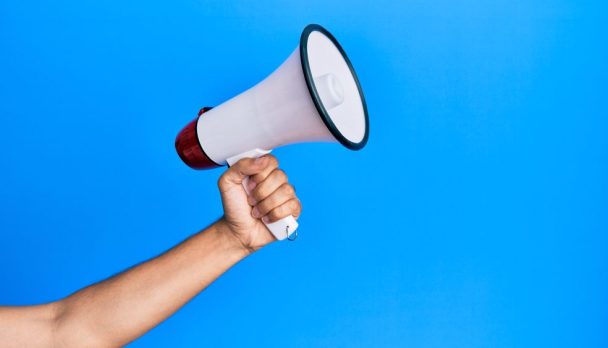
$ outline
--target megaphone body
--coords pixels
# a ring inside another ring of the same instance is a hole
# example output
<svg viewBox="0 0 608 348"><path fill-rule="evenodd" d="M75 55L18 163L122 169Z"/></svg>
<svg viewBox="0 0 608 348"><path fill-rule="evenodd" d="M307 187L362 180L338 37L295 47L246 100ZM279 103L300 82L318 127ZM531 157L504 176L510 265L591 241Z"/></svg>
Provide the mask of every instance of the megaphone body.
<svg viewBox="0 0 608 348"><path fill-rule="evenodd" d="M233 164L243 157L257 157L265 154L277 147L292 143L305 142L338 142L351 149L358 150L366 144L369 132L369 122L363 93L351 63L342 48L331 34L321 26L312 24L306 27L302 33L300 44L280 67L252 88L213 108L202 108L199 116L181 131L176 140L176 149L184 162L194 169L204 169ZM279 240L290 238L299 225L292 216L273 223L266 224L271 233Z"/></svg>

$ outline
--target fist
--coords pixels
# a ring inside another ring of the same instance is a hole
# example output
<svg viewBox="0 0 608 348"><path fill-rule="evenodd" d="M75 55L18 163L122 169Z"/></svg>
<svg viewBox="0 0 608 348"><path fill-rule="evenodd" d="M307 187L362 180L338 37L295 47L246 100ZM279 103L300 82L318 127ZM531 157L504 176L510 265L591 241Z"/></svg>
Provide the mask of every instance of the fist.
<svg viewBox="0 0 608 348"><path fill-rule="evenodd" d="M223 221L228 228L228 232L238 240L242 246L250 251L254 251L275 240L273 236L263 223L275 222L290 215L297 219L300 215L302 207L300 202L295 193L294 187L288 182L288 178L284 171L278 168L278 161L273 155L266 155L256 159L248 158L241 159L228 169L219 179L218 184L221 195L224 212ZM249 177L248 184L249 196L242 185L247 177Z"/></svg>

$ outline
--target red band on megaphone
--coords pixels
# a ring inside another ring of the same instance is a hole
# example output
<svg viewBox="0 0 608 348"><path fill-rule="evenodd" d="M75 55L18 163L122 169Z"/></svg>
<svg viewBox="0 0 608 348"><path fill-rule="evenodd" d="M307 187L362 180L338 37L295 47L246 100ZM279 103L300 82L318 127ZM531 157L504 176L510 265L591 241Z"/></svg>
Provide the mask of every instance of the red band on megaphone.
<svg viewBox="0 0 608 348"><path fill-rule="evenodd" d="M197 118L192 121L185 127L181 131L176 138L175 145L177 152L181 159L190 167L196 169L207 169L219 167L219 165L212 161L205 153L199 141L197 133L197 126L198 120L203 114L205 112L211 109L211 106L200 109Z"/></svg>

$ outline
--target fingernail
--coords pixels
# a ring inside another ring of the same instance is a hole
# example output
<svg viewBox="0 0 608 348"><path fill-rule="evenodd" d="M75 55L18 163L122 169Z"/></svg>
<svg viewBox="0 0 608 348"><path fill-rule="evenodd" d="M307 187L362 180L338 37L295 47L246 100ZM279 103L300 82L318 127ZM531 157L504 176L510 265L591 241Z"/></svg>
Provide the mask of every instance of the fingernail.
<svg viewBox="0 0 608 348"><path fill-rule="evenodd" d="M258 203L256 201L253 197L249 196L248 197L248 201L249 205L254 206Z"/></svg>
<svg viewBox="0 0 608 348"><path fill-rule="evenodd" d="M268 216L264 216L262 219L263 222L265 223L269 223L269 218Z"/></svg>
<svg viewBox="0 0 608 348"><path fill-rule="evenodd" d="M249 179L247 183L248 192L249 191L250 191L254 189L257 185L253 180Z"/></svg>
<svg viewBox="0 0 608 348"><path fill-rule="evenodd" d="M254 207L252 210L252 216L255 218L259 218L260 216L258 215L260 215L259 211L257 207Z"/></svg>

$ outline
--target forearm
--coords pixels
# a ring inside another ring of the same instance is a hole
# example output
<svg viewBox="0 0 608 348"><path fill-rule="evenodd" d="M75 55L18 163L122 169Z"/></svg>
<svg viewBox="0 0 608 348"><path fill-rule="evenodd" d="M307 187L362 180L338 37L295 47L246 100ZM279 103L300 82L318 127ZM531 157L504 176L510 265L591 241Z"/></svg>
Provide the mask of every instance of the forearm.
<svg viewBox="0 0 608 348"><path fill-rule="evenodd" d="M142 335L172 314L236 263L249 254L225 229L224 221L220 220L205 230L182 243L164 254L105 281L86 288L72 295L56 304L56 331L54 336L59 340L59 346L83 345L102 346L121 346Z"/></svg>
<svg viewBox="0 0 608 348"><path fill-rule="evenodd" d="M164 254L109 279L81 290L60 301L45 305L26 307L0 307L0 348L11 347L111 347L122 346L142 335L172 314L231 267L250 253L276 240L261 221L276 221L290 215L297 218L302 210L292 186L288 184L287 177L278 167L277 159L268 155L257 159L242 159L227 170L218 181L225 217L200 233L190 238ZM241 185L247 176L252 190L250 198Z"/></svg>
<svg viewBox="0 0 608 348"><path fill-rule="evenodd" d="M0 348L34 347L48 347L52 341L53 335L53 330L54 314L52 305L48 304L46 305L30 306L0 307Z"/></svg>

